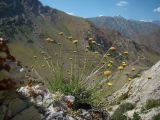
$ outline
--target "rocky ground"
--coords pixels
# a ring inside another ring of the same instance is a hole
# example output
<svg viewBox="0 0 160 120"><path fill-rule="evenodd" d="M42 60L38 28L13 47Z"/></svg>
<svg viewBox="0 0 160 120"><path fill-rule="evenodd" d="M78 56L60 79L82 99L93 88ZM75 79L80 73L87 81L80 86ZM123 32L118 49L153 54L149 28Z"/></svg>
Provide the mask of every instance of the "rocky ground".
<svg viewBox="0 0 160 120"><path fill-rule="evenodd" d="M134 109L131 110L124 113L127 117L132 118L133 118L133 115L135 112L139 114L140 115L142 120L152 120L152 118L156 115L160 114L160 103L159 105L160 99L160 60L158 63L154 65L151 69L148 70L143 72L143 74L139 77L134 79L130 82L125 84L122 89L119 90L112 94L112 96L107 97L107 101L110 103L110 107L109 108L113 110L110 110L110 114L113 114L117 107L118 108L120 104L126 103L130 103L134 105L135 106ZM146 105L149 100L153 102L150 106L152 105L153 107L149 109L144 109L143 111L144 106L146 106ZM120 103L119 105L115 105L116 103ZM154 107L152 104L155 104Z"/></svg>

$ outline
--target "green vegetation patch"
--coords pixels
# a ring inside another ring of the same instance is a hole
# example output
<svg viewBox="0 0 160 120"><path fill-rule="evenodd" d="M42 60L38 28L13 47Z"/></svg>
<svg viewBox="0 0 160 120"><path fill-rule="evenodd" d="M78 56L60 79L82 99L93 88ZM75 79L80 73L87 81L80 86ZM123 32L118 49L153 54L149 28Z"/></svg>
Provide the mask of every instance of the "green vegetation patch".
<svg viewBox="0 0 160 120"><path fill-rule="evenodd" d="M134 105L130 103L124 103L120 105L118 109L117 107L117 109L112 116L112 119L115 120L127 120L127 117L124 115L123 114L128 111L133 109L134 107Z"/></svg>

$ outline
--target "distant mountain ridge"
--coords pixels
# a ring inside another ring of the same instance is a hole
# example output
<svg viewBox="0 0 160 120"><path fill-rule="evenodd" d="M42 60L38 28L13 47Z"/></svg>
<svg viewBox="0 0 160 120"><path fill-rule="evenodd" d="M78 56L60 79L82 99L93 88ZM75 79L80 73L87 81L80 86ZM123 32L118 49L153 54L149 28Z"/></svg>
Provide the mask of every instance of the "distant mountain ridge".
<svg viewBox="0 0 160 120"><path fill-rule="evenodd" d="M102 28L109 28L118 32L123 36L124 36L130 39L131 40L136 41L136 43L150 47L154 50L158 52L160 52L160 48L157 46L160 46L160 34L158 34L160 31L160 26L156 25L156 24L151 22L147 22L132 20L128 20L120 16L116 17L107 17L103 16L101 17L89 18L87 19L96 25Z"/></svg>
<svg viewBox="0 0 160 120"><path fill-rule="evenodd" d="M154 23L158 25L160 25L160 20L155 20L157 21L151 21Z"/></svg>

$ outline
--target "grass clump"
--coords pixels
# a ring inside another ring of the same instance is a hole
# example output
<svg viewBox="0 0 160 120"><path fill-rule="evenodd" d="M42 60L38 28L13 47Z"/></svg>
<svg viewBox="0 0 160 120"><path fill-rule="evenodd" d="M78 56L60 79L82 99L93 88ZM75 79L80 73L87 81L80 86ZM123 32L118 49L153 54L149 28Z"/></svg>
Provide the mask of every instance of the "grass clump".
<svg viewBox="0 0 160 120"><path fill-rule="evenodd" d="M159 99L157 100L153 99L149 99L146 103L146 104L142 109L141 111L144 112L142 111L148 110L153 108L158 107L160 106L160 100Z"/></svg>
<svg viewBox="0 0 160 120"><path fill-rule="evenodd" d="M134 107L134 105L130 103L124 103L120 105L118 109L117 107L117 109L112 116L112 120L127 120L127 117L123 114L126 112L133 109Z"/></svg>
<svg viewBox="0 0 160 120"><path fill-rule="evenodd" d="M98 51L100 46L97 42L95 38L89 38L88 41L88 45L85 46L86 50L81 50L80 46L80 42L79 40L75 40L74 38L70 36L66 36L63 32L58 33L59 37L58 43L53 41L58 41L51 38L47 38L45 41L50 47L53 46L57 48L58 48L58 52L53 54L57 55L53 57L52 52L45 49L41 52L42 56L34 57L35 61L34 67L32 67L33 69L36 73L39 78L44 81L44 82L49 88L51 92L55 92L58 91L64 94L65 95L72 95L76 97L78 103L90 103L96 105L101 105L101 103L105 102L104 96L105 96L107 90L109 90L114 86L113 81L112 83L113 79L114 72L119 72L120 77L121 76L123 71L127 67L128 53L123 55L123 51L119 50L115 46L111 46L105 53L102 53L102 51ZM64 40L69 42L71 44L70 49L67 53L66 55L65 51L65 47ZM37 67L42 69L48 73L48 76L44 76L40 75L36 68L38 68ZM41 63L41 65L36 66L36 63Z"/></svg>
<svg viewBox="0 0 160 120"><path fill-rule="evenodd" d="M151 119L156 120L160 120L160 113L156 115Z"/></svg>

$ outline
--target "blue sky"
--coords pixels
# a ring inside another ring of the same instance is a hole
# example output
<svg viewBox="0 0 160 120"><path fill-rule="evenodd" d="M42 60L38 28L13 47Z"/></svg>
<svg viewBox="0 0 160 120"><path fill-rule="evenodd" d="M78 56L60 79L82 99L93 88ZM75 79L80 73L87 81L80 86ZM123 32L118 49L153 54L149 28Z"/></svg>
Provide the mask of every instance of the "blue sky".
<svg viewBox="0 0 160 120"><path fill-rule="evenodd" d="M132 19L149 21L156 20L160 20L160 0L39 0L45 5L47 5L53 8L55 8L63 11L69 14L86 18L92 17L103 16L122 16L128 19Z"/></svg>

